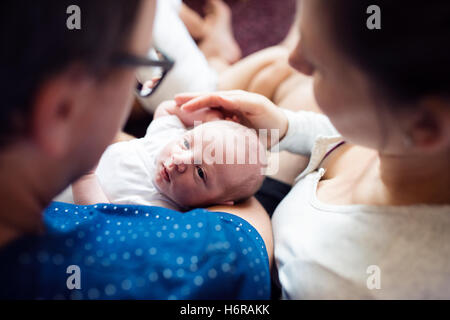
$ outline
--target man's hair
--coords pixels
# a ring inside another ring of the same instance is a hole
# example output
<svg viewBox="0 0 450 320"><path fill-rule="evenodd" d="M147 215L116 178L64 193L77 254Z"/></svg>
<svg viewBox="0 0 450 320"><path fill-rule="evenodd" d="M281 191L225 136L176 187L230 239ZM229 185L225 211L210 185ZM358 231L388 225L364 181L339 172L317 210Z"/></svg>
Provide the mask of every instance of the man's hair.
<svg viewBox="0 0 450 320"><path fill-rule="evenodd" d="M0 54L1 99L0 106L0 147L4 146L10 138L25 133L31 112L30 108L35 94L41 84L46 79L68 67L72 62L82 63L93 76L106 75L111 68L110 61L113 55L124 50L134 25L141 0L1 0L0 5L0 40L2 47ZM67 19L71 16L67 12L67 8L72 5L77 5L81 11L81 30L69 30L67 26Z"/></svg>

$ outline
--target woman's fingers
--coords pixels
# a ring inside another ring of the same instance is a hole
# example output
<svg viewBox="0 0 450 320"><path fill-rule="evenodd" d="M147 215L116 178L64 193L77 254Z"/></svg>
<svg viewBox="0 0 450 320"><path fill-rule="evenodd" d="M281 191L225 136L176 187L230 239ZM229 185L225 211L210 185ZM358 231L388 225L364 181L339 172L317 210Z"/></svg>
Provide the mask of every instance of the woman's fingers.
<svg viewBox="0 0 450 320"><path fill-rule="evenodd" d="M224 95L216 93L208 94L197 97L192 99L181 105L182 109L190 112L205 108L222 108L229 111L235 111L238 107L235 102Z"/></svg>
<svg viewBox="0 0 450 320"><path fill-rule="evenodd" d="M180 106L189 101L200 96L202 96L209 93L206 92L196 92L192 93L183 93L175 95L174 101L175 100L178 106Z"/></svg>

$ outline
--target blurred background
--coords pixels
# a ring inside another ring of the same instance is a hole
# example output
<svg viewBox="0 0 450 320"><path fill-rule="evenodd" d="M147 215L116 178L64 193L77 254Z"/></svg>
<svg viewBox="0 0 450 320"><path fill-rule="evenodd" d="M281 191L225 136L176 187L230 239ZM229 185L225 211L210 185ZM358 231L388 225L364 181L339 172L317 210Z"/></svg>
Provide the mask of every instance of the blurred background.
<svg viewBox="0 0 450 320"><path fill-rule="evenodd" d="M282 41L288 32L294 20L296 9L296 0L223 0L232 9L232 19L234 34L236 39L242 50L243 57L267 47L275 45ZM203 16L203 8L206 2L205 0L184 0L183 2Z"/></svg>
<svg viewBox="0 0 450 320"><path fill-rule="evenodd" d="M278 44L286 37L295 18L297 0L221 0L228 5L231 10L232 24L232 30L234 37L240 48L242 54L241 59L253 53ZM189 79L186 73L179 73L178 79L164 80L163 89L159 89L155 97L145 100L136 100L131 114L125 127L125 132L139 138L144 136L147 128L153 117L150 111L160 103L162 99L171 99L174 93L178 93L177 88L183 88L184 84L178 82L197 80L204 78L208 82L206 74L198 71L202 70L194 68L198 76L193 79ZM167 29L173 28L173 18L167 10L161 10L158 15L162 18L156 21L156 26L160 26L159 31L165 31L159 35L160 41L172 42L171 52L167 52L169 56L179 52L178 43L182 47L181 52L187 48L182 46L173 34L166 33ZM206 0L183 0L183 3L203 17L205 16ZM187 64L197 64L198 60L189 60L189 55L181 53L182 57L178 57L178 68L181 61ZM170 9L170 0L157 0L163 2L163 9ZM192 91L208 91L199 84L199 89L185 90L181 89L181 92ZM176 78L177 71L172 71L169 77ZM148 104L147 108L142 108L143 104ZM154 39L158 39L158 34L154 35Z"/></svg>

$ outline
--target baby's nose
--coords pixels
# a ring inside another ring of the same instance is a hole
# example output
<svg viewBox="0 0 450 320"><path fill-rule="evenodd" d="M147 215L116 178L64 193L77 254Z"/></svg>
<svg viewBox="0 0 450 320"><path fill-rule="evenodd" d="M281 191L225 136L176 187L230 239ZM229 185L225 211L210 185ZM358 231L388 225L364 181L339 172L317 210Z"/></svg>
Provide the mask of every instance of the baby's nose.
<svg viewBox="0 0 450 320"><path fill-rule="evenodd" d="M184 173L186 170L186 165L182 163L177 165L176 164L176 168L179 173Z"/></svg>
<svg viewBox="0 0 450 320"><path fill-rule="evenodd" d="M179 173L182 173L186 171L187 167L191 162L192 158L192 156L191 154L186 152L187 153L179 153L172 155L172 162L173 164L176 168Z"/></svg>

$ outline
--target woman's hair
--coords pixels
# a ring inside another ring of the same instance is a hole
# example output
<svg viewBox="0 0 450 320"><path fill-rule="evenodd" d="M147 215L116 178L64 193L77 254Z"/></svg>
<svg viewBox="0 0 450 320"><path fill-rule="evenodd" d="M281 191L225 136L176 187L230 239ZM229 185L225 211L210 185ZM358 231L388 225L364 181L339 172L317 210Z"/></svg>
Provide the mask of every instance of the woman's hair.
<svg viewBox="0 0 450 320"><path fill-rule="evenodd" d="M332 37L340 50L375 82L376 89L381 91L384 96L405 102L412 102L427 96L434 96L449 97L450 89L450 2L445 0L340 0L321 0L321 9L327 16ZM380 8L381 28L372 30L367 27L367 20L374 12L367 13L367 8L372 5L376 5Z"/></svg>
<svg viewBox="0 0 450 320"><path fill-rule="evenodd" d="M81 63L95 76L107 74L111 67L110 63L112 56L120 51L124 51L129 43L129 36L134 27L141 0L1 0L0 5L0 40L2 48L0 52L0 82L1 86L0 107L0 148L4 145L10 137L24 133L31 112L30 107L35 94L38 88L46 78L61 71L73 62ZM81 30L68 30L67 21L74 12L66 13L71 5L76 5L80 8Z"/></svg>

